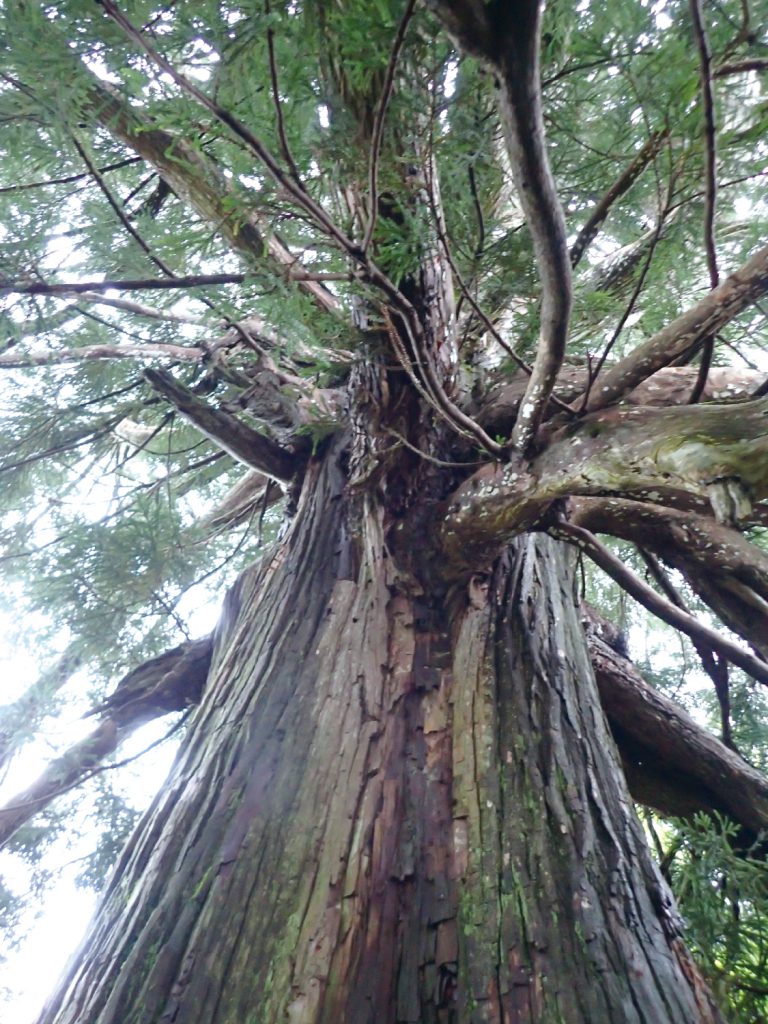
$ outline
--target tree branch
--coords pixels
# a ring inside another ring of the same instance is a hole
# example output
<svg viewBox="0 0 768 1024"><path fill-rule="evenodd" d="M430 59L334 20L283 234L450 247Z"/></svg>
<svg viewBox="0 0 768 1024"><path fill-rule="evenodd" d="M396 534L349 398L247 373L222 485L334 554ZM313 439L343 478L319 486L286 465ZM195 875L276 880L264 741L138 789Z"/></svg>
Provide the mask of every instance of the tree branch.
<svg viewBox="0 0 768 1024"><path fill-rule="evenodd" d="M588 411L598 410L616 402L658 370L688 355L695 350L707 336L713 335L768 291L768 245L757 252L741 267L694 306L603 373L598 387L594 388L587 406Z"/></svg>
<svg viewBox="0 0 768 1024"><path fill-rule="evenodd" d="M386 71L381 95L376 109L371 138L369 166L369 195L368 199L369 209L368 223L364 235L362 246L364 252L369 249L375 228L378 210L378 171L384 123L394 83L394 78L398 60L405 38L406 32L415 8L415 0L407 0L406 7L397 29Z"/></svg>
<svg viewBox="0 0 768 1024"><path fill-rule="evenodd" d="M722 77L749 72L763 72L768 70L768 58L751 58L740 61L722 63L714 69L714 77Z"/></svg>
<svg viewBox="0 0 768 1024"><path fill-rule="evenodd" d="M205 355L205 349L158 343L143 345L98 345L73 348L46 350L39 349L25 352L15 348L0 355L0 368L24 368L36 366L52 366L104 359L156 359L160 358L188 362L202 362Z"/></svg>
<svg viewBox="0 0 768 1024"><path fill-rule="evenodd" d="M644 607L662 620L692 638L703 642L763 684L768 686L768 663L750 653L705 625L661 596L633 572L589 531L567 522L561 522L548 528L547 532L552 536L565 541L583 551L616 582Z"/></svg>
<svg viewBox="0 0 768 1024"><path fill-rule="evenodd" d="M521 0L514 4L496 6L492 15L488 7L465 0L431 0L431 4L447 28L463 48L481 59L498 78L501 117L516 188L532 239L542 291L540 336L530 378L512 434L511 443L521 454L527 451L548 405L565 352L572 300L571 265L567 246L565 222L545 148L539 67L540 5L538 0Z"/></svg>
<svg viewBox="0 0 768 1024"><path fill-rule="evenodd" d="M585 251L595 237L614 204L627 192L649 164L653 161L669 134L668 129L663 129L653 134L621 174L594 206L570 248L570 256L572 267L576 267Z"/></svg>
<svg viewBox="0 0 768 1024"><path fill-rule="evenodd" d="M0 849L30 819L46 807L57 797L77 786L95 770L138 727L156 718L198 703L207 678L212 650L212 636L200 640L187 642L141 665L124 676L108 699L89 713L100 716L102 720L95 730L52 762L28 788L15 796L0 810Z"/></svg>
<svg viewBox="0 0 768 1024"><path fill-rule="evenodd" d="M505 542L535 523L553 500L576 496L614 496L706 511L711 507L720 522L748 521L754 514L751 502L768 497L768 398L728 405L711 404L658 409L648 407L609 409L591 415L559 431L539 456L528 463L486 464L460 485L448 500L442 531L447 566L458 576L494 559Z"/></svg>
<svg viewBox="0 0 768 1024"><path fill-rule="evenodd" d="M144 290L168 290L242 283L248 279L246 274L199 274L173 278L108 280L99 280L53 283L20 279L12 280L0 280L0 296L15 294L42 295L60 295L64 296L83 293L113 290L121 291Z"/></svg>
<svg viewBox="0 0 768 1024"><path fill-rule="evenodd" d="M144 373L151 386L171 404L205 436L238 461L259 470L268 476L282 483L288 483L294 476L301 463L300 459L267 437L259 433L229 413L212 407L182 386L168 373L148 368Z"/></svg>
<svg viewBox="0 0 768 1024"><path fill-rule="evenodd" d="M705 158L705 184L704 245L711 289L717 288L719 277L715 240L715 219L717 199L717 144L716 123L711 72L712 64L711 54L702 12L700 0L688 0L700 59L701 92L704 115ZM704 389L714 353L715 335L710 333L703 341L699 373L690 400L691 405L697 403Z"/></svg>
<svg viewBox="0 0 768 1024"><path fill-rule="evenodd" d="M671 816L689 816L698 811L722 811L754 835L768 828L768 780L696 723L681 707L649 685L632 662L617 652L600 636L599 619L591 609L587 611L587 640L602 704L622 755L630 791L635 799Z"/></svg>
<svg viewBox="0 0 768 1024"><path fill-rule="evenodd" d="M768 660L768 555L736 529L696 513L622 499L588 498L569 499L568 514L570 522L596 533L603 533L629 541L654 554L683 575L692 589L730 629L743 638Z"/></svg>

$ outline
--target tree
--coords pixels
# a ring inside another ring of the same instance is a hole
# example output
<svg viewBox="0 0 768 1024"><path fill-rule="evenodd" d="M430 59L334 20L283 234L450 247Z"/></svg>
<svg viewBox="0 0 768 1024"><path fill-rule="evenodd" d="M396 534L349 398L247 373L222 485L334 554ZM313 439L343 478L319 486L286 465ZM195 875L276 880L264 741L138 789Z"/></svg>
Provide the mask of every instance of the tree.
<svg viewBox="0 0 768 1024"><path fill-rule="evenodd" d="M2 107L10 178L3 188L4 381L13 400L2 432L10 588L25 584L28 606L53 608L69 642L56 671L5 718L8 751L76 665L86 662L122 681L95 705L96 730L0 813L3 839L100 764L141 721L191 707L174 770L122 850L86 942L41 1021L372 1022L710 1022L724 1019L684 942L682 918L649 849L630 796L668 815L727 814L736 851L758 842L768 820L768 782L735 751L731 685L766 684L768 440L758 324L768 271L763 229L765 20L747 4L575 5L469 0L224 3L6 2ZM634 599L689 637L715 687L723 737L717 739L641 677L610 623L581 603L577 565L588 556ZM280 535L250 547L212 637L180 638L179 595L224 558L237 524L263 521L280 502ZM627 542L646 560L648 583L630 556L595 535Z"/></svg>

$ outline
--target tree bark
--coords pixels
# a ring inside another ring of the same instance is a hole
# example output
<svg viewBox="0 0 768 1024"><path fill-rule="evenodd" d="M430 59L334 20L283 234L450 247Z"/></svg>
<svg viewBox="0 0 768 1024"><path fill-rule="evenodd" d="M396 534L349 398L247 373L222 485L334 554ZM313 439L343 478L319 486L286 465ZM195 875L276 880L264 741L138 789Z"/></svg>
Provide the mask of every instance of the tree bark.
<svg viewBox="0 0 768 1024"><path fill-rule="evenodd" d="M345 493L346 471L340 441L309 467L295 521L270 558L243 574L226 601L204 697L169 779L122 855L88 940L40 1019L47 1024L135 1024L161 1020L314 1024L474 1024L478 1022L709 1022L720 1021L680 940L680 921L645 846L602 714L565 557L550 538L526 536L498 564L490 584L478 576L463 595L419 591L416 581L395 566L386 538L387 513L370 492L354 498Z"/></svg>

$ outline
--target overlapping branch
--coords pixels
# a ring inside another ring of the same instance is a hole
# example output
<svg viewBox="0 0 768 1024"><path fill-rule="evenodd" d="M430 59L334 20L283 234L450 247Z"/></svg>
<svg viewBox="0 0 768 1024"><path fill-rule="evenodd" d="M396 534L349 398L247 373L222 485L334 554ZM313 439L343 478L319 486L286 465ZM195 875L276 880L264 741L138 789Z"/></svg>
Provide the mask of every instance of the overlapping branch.
<svg viewBox="0 0 768 1024"><path fill-rule="evenodd" d="M596 411L618 401L658 370L690 355L707 337L716 333L768 291L768 245L757 251L741 268L733 273L695 305L611 367L605 369L591 393L586 411Z"/></svg>
<svg viewBox="0 0 768 1024"><path fill-rule="evenodd" d="M550 535L574 545L586 554L631 596L650 612L696 641L700 641L763 684L768 686L768 662L764 661L704 624L659 594L631 570L590 532L569 522L563 521L547 528Z"/></svg>

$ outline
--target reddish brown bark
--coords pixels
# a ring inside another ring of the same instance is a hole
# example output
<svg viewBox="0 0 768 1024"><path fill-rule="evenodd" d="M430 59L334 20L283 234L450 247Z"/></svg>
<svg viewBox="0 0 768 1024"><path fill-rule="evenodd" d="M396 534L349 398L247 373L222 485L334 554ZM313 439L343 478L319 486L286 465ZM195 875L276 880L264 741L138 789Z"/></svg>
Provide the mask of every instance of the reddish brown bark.
<svg viewBox="0 0 768 1024"><path fill-rule="evenodd" d="M489 588L478 578L458 603L452 630L445 599L437 589L416 595L413 580L395 567L384 540L384 510L372 507L357 521L359 546L349 538L355 512L343 499L344 477L336 450L310 469L293 528L269 560L245 573L229 596L217 637L209 685L171 777L123 854L82 956L40 1019L48 1024L204 1020L210 1024L293 1020L308 1024L421 1024L523 1021L709 1022L721 1019L699 991L699 979L680 943L680 924L643 841L603 719L567 570L549 538L528 536L499 566Z"/></svg>

